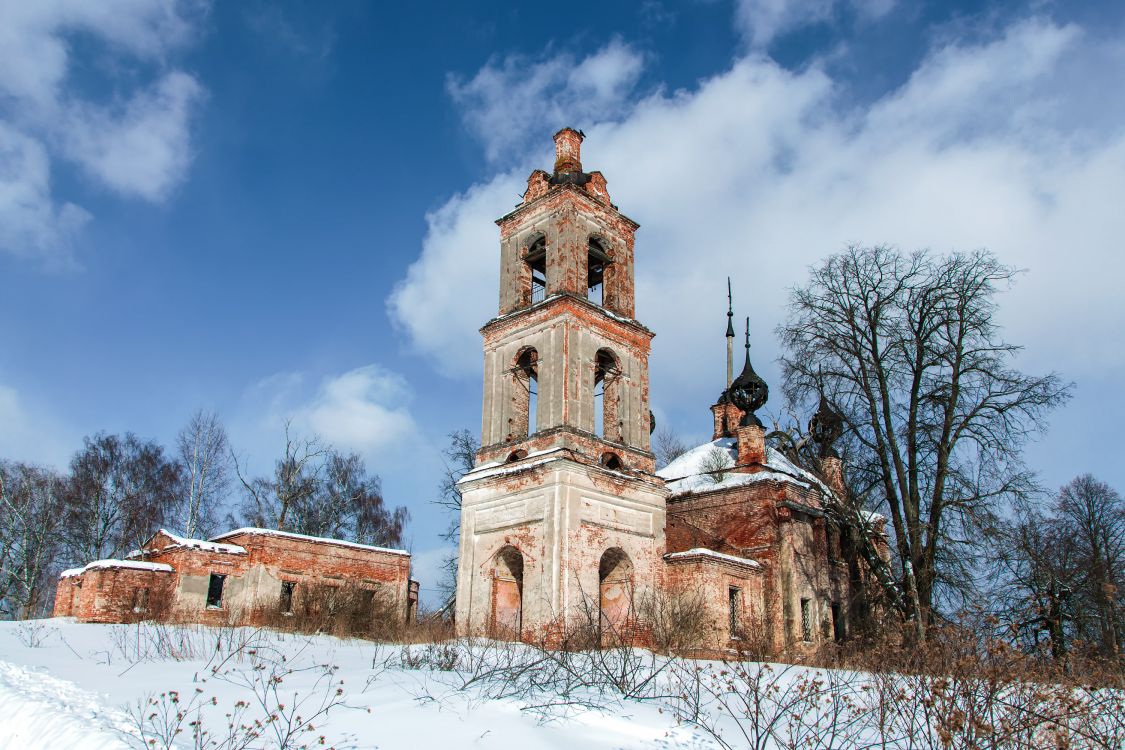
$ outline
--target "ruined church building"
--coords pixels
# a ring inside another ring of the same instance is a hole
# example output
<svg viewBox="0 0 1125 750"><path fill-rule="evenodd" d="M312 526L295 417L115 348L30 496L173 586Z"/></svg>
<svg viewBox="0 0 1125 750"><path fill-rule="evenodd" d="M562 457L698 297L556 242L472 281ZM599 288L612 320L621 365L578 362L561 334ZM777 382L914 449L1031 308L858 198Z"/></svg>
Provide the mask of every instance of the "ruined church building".
<svg viewBox="0 0 1125 750"><path fill-rule="evenodd" d="M532 171L522 203L501 219L499 311L483 328L484 378L481 445L474 469L462 478L461 536L456 595L456 626L459 634L557 642L592 622L603 635L645 642L644 607L671 597L696 596L702 604L707 649L730 649L751 641L776 652L847 638L859 613L866 573L842 532L826 519L822 507L827 493L844 493L841 460L824 450L818 478L765 444L765 432L754 412L765 403L769 390L750 364L748 340L743 371L732 378L729 355L734 335L729 309L727 385L713 407L713 440L687 452L657 472L649 441L655 422L650 410L648 361L653 333L634 317L634 239L639 226L612 204L604 175L583 170L580 155L583 133L566 127L555 135L556 159L553 172ZM839 430L822 404L820 433L828 442ZM886 552L880 525L878 545Z"/></svg>

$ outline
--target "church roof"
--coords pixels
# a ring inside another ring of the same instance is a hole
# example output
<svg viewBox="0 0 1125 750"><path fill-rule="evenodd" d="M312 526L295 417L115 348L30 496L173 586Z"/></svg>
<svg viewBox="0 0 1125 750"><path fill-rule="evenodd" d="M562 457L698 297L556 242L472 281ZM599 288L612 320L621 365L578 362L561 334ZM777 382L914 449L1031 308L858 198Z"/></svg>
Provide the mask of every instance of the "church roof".
<svg viewBox="0 0 1125 750"><path fill-rule="evenodd" d="M720 438L690 449L655 473L665 480L667 487L675 494L709 491L766 481L790 482L829 494L828 489L817 477L796 465L775 449L767 447L763 471L751 473L727 471L719 482L715 481L714 472L707 471L708 458L714 449L725 450L730 458L729 466L733 468L737 461L737 438Z"/></svg>

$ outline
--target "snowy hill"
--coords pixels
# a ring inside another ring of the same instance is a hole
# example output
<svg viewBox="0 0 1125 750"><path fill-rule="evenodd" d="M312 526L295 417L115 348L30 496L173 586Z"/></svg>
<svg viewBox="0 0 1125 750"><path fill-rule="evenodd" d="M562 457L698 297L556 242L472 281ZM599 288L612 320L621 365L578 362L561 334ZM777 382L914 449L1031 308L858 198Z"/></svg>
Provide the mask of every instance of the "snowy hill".
<svg viewBox="0 0 1125 750"><path fill-rule="evenodd" d="M242 628L157 625L86 625L63 618L22 623L0 622L0 749L123 750L127 748L373 748L413 750L471 748L577 748L581 750L661 748L831 748L835 750L914 748L1046 748L1117 750L1125 746L1125 691L1082 687L1081 678L1064 684L1026 681L1027 672L1008 671L996 660L957 659L948 673L868 673L771 664L669 659L636 648L570 653L492 641L459 641L406 646Z"/></svg>

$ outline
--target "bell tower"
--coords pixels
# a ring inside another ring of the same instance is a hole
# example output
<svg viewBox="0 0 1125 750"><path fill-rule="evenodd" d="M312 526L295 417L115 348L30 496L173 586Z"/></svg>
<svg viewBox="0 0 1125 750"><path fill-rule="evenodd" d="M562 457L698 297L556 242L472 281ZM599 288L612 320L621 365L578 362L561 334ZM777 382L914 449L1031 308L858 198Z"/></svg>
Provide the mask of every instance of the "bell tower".
<svg viewBox="0 0 1125 750"><path fill-rule="evenodd" d="M639 226L613 205L602 173L582 171L582 132L567 127L555 134L556 156L553 172L533 171L521 204L497 221L500 231L500 285L498 314L481 329L484 341L484 383L481 445L475 469L462 479L461 541L457 596L458 632L526 639L565 632L581 613L599 612L606 628L624 630L631 620L637 595L657 584L664 544L664 486L655 475L649 437L654 423L649 408L648 360L653 333L634 319L634 235Z"/></svg>

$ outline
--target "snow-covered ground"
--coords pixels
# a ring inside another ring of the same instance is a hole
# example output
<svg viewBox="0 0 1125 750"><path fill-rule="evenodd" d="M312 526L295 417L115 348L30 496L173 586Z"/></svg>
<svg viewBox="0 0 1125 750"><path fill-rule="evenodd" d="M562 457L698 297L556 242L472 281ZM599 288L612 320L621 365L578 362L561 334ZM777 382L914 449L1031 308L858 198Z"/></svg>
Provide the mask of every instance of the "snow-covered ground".
<svg viewBox="0 0 1125 750"><path fill-rule="evenodd" d="M1028 681L1015 672L1001 674L973 660L951 662L951 673L868 673L739 661L729 663L665 658L634 648L568 654L491 641L396 645L252 629L156 625L83 625L66 618L22 623L0 622L0 748L103 750L170 747L215 750L333 747L421 750L467 748L569 749L724 748L849 750L984 747L1021 749L1120 750L1125 747L1125 691Z"/></svg>
<svg viewBox="0 0 1125 750"><path fill-rule="evenodd" d="M214 739L227 732L227 718L240 700L249 703L237 724L250 724L265 717L256 695L276 696L275 712L293 711L293 699L305 700L298 710L306 718L328 701L341 701L314 721L314 731L299 733L295 747L316 745L322 735L328 746L416 750L431 748L582 748L626 748L717 747L697 731L680 724L657 703L591 697L604 706L533 710L516 696L489 698L496 690L466 689L448 673L422 665L402 667L402 647L333 638L201 628L161 629L151 625L132 626L79 624L65 617L29 623L0 622L0 748L120 749L142 746L135 718L139 701L150 724L160 723L171 691L178 693L174 708L188 713L177 747L193 747L189 722L200 705L204 723ZM231 643L216 653L219 635L245 645L245 638L259 639L226 662ZM274 730L281 720L269 725L249 747L278 747ZM280 684L270 685L274 672L283 678ZM425 647L414 646L408 653L420 653ZM331 674L321 664L338 667Z"/></svg>

